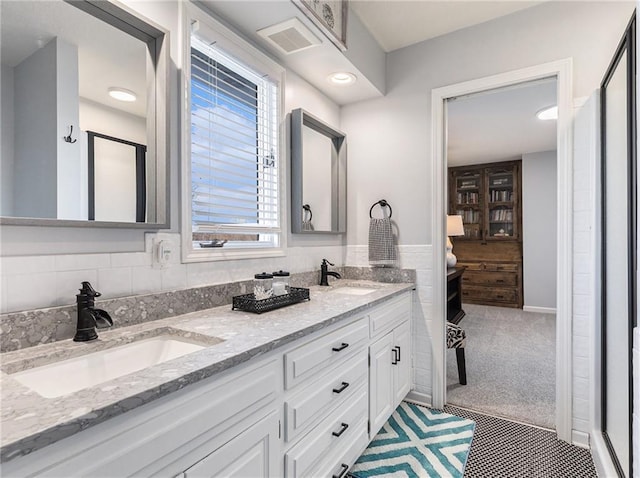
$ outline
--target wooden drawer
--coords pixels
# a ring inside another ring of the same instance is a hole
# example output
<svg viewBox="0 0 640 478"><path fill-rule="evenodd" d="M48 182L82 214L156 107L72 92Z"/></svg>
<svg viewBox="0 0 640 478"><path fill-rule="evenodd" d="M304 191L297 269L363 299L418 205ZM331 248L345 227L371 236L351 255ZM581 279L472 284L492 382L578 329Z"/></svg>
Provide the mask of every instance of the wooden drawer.
<svg viewBox="0 0 640 478"><path fill-rule="evenodd" d="M517 286L517 274L508 272L489 272L469 271L465 271L463 277L463 283L465 286L470 285L501 286Z"/></svg>
<svg viewBox="0 0 640 478"><path fill-rule="evenodd" d="M285 458L285 478L295 478L328 476L321 470L331 464L331 471L340 468L340 464L331 462L330 457L340 457L345 450L353 445L355 441L362 441L362 434L367 435L367 392L365 386L361 386L356 392L350 403L336 410L326 419L286 453Z"/></svg>
<svg viewBox="0 0 640 478"><path fill-rule="evenodd" d="M463 277L468 275L469 272L479 271L498 272L510 272L514 273L518 272L519 264L515 263L506 263L484 262L459 262L457 266L462 266L467 267Z"/></svg>
<svg viewBox="0 0 640 478"><path fill-rule="evenodd" d="M518 302L518 289L512 288L481 287L479 286L464 286L462 292L463 300L489 302L500 302L509 303Z"/></svg>
<svg viewBox="0 0 640 478"><path fill-rule="evenodd" d="M335 369L330 370L329 373L305 387L285 402L285 441L291 441L297 437L310 426L322 419L323 415L331 408L343 403L351 398L356 390L368 380L368 355L366 349L362 349L357 355L353 356L346 362Z"/></svg>
<svg viewBox="0 0 640 478"><path fill-rule="evenodd" d="M367 344L369 336L369 322L365 316L355 322L309 342L289 352L284 355L285 371L285 388L290 389L306 379L324 372L327 368L337 364L343 362Z"/></svg>
<svg viewBox="0 0 640 478"><path fill-rule="evenodd" d="M370 329L371 337L381 336L401 322L410 318L411 310L411 293L406 293L374 309L370 313Z"/></svg>
<svg viewBox="0 0 640 478"><path fill-rule="evenodd" d="M490 263L486 262L488 263L484 263L484 271L505 272L517 272L519 265L515 263Z"/></svg>

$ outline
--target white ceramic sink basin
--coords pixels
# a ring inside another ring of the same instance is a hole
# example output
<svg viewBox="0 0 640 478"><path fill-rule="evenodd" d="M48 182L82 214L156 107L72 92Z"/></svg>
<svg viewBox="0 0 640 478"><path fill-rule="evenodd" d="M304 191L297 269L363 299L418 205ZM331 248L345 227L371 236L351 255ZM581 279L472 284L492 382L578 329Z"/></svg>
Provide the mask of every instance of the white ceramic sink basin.
<svg viewBox="0 0 640 478"><path fill-rule="evenodd" d="M211 344L201 344L182 337L170 335L162 335L154 337L64 360L11 374L11 377L45 398L53 398L69 394L167 361L205 348Z"/></svg>
<svg viewBox="0 0 640 478"><path fill-rule="evenodd" d="M365 295L376 291L378 289L364 287L346 286L341 287L337 287L333 292L348 295Z"/></svg>

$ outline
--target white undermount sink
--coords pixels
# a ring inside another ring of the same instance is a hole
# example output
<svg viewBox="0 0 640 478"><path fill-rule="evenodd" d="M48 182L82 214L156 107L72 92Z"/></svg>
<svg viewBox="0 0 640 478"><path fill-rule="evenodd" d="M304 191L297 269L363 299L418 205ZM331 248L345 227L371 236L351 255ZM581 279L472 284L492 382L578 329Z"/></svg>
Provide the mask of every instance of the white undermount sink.
<svg viewBox="0 0 640 478"><path fill-rule="evenodd" d="M46 398L54 398L69 394L165 362L208 347L212 343L204 344L183 337L172 335L162 335L144 339L127 344L40 366L11 374L10 376L33 391Z"/></svg>
<svg viewBox="0 0 640 478"><path fill-rule="evenodd" d="M377 289L365 287L353 286L343 286L335 289L333 292L348 295L365 295L376 291Z"/></svg>

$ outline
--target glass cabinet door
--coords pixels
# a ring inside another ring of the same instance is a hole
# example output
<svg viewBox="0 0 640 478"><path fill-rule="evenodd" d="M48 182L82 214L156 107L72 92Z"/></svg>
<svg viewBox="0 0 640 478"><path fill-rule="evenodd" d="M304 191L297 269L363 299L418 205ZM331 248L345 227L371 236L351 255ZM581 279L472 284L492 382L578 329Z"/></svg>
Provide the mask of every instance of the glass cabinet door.
<svg viewBox="0 0 640 478"><path fill-rule="evenodd" d="M480 171L475 172L469 172L456 176L455 181L456 196L455 197L455 214L462 216L464 229L464 238L476 240L482 239L482 229L481 225L482 217L481 204L482 184L482 176Z"/></svg>
<svg viewBox="0 0 640 478"><path fill-rule="evenodd" d="M485 232L487 239L504 240L512 240L518 237L519 232L516 202L517 195L516 172L515 166L507 169L503 168L490 168L486 170L487 184L487 196L486 200L487 222L487 226Z"/></svg>

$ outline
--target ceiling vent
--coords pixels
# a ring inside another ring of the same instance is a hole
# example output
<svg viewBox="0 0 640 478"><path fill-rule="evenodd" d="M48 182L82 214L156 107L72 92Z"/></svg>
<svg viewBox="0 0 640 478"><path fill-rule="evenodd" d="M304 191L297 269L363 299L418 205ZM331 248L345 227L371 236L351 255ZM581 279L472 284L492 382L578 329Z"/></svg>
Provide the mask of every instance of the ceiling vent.
<svg viewBox="0 0 640 478"><path fill-rule="evenodd" d="M286 21L257 31L258 34L266 39L280 51L285 54L290 54L321 44L321 42L298 18L293 18Z"/></svg>

